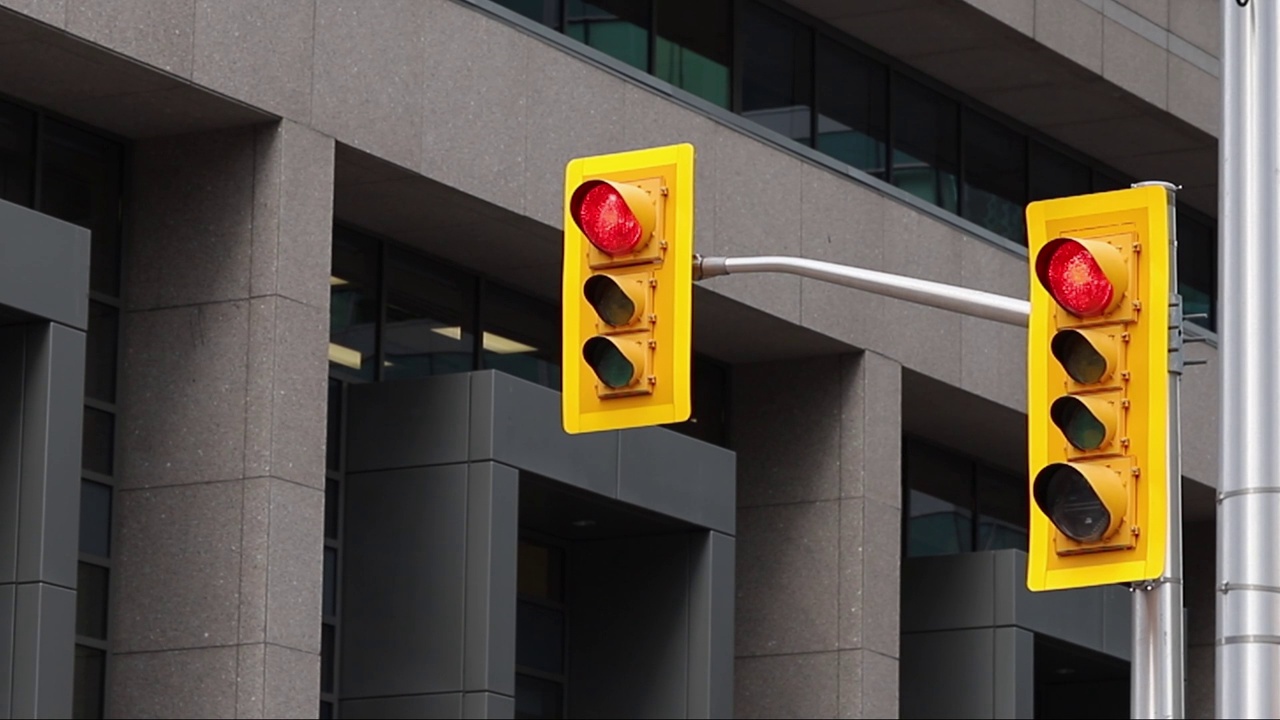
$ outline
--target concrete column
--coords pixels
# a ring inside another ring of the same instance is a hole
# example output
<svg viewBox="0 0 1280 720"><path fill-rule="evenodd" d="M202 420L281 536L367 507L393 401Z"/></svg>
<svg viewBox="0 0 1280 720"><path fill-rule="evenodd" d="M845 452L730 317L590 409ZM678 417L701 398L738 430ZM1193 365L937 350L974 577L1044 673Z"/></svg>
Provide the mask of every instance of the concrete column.
<svg viewBox="0 0 1280 720"><path fill-rule="evenodd" d="M868 353L734 367L732 402L733 448L739 455L735 714L740 717L896 717L898 713L899 577L901 510L901 365L882 356Z"/></svg>
<svg viewBox="0 0 1280 720"><path fill-rule="evenodd" d="M333 140L296 124L282 123L139 141L133 158L120 362L119 464L111 610L112 664L106 712L128 717L316 717L318 710L322 578L327 326L333 183Z"/></svg>

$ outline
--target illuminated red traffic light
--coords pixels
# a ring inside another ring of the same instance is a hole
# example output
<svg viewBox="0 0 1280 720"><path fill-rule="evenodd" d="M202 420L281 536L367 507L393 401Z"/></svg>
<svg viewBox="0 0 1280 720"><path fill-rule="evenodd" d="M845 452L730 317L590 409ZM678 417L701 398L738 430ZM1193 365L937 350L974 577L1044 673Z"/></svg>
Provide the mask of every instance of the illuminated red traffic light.
<svg viewBox="0 0 1280 720"><path fill-rule="evenodd" d="M1114 309L1126 289L1127 278L1122 257L1116 248L1104 242L1084 241L1059 237L1045 244L1037 256L1036 267L1037 277L1056 302L1073 315L1083 318L1102 316Z"/></svg>
<svg viewBox="0 0 1280 720"><path fill-rule="evenodd" d="M633 185L592 179L581 184L572 195L569 214L593 246L611 256L625 255L637 252L646 245L654 229L655 213L654 202L645 191Z"/></svg>

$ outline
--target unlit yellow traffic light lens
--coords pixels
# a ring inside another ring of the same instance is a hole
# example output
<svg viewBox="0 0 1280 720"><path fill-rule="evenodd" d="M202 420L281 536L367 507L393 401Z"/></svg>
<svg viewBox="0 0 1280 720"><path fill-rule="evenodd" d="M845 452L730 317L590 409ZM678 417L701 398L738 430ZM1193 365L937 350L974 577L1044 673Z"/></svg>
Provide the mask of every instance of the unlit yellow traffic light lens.
<svg viewBox="0 0 1280 720"><path fill-rule="evenodd" d="M1037 480L1037 502L1054 525L1063 533L1077 542L1086 543L1102 540L1107 534L1112 522L1111 514L1105 504L1083 475L1067 464L1055 464L1048 467Z"/></svg>
<svg viewBox="0 0 1280 720"><path fill-rule="evenodd" d="M1108 428L1104 418L1098 416L1086 403L1075 397L1059 397L1052 405L1050 411L1051 419L1073 446L1081 450L1097 450L1107 443L1109 436Z"/></svg>
<svg viewBox="0 0 1280 720"><path fill-rule="evenodd" d="M630 324L637 320L641 312L644 300L645 280L647 276L640 274L632 276L593 275L584 282L584 296L600 318L611 326L622 327Z"/></svg>
<svg viewBox="0 0 1280 720"><path fill-rule="evenodd" d="M583 356L588 365L602 382L611 389L627 388L636 378L637 365L628 358L621 348L610 339L602 336L597 336L587 340L583 347Z"/></svg>
<svg viewBox="0 0 1280 720"><path fill-rule="evenodd" d="M1073 330L1066 330L1056 334L1051 343L1051 350L1054 356L1074 381L1083 384L1091 384L1103 382L1112 374L1115 350L1113 340L1106 336L1093 336L1084 332ZM1104 350L1110 353L1112 357L1104 354Z"/></svg>

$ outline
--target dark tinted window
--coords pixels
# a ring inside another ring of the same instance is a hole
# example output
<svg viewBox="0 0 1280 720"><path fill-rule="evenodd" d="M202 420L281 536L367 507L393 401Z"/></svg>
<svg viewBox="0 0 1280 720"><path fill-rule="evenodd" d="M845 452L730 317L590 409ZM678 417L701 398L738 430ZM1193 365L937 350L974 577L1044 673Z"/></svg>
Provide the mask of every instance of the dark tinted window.
<svg viewBox="0 0 1280 720"><path fill-rule="evenodd" d="M1184 315L1207 313L1208 318L1197 318L1190 320L1211 330L1216 329L1216 318L1217 248L1214 226L1198 219L1185 211L1179 211L1177 221L1179 291L1182 295Z"/></svg>
<svg viewBox="0 0 1280 720"><path fill-rule="evenodd" d="M1039 142L1031 141L1030 149L1029 201L1062 197L1087 193L1091 191L1091 172L1089 167L1045 146Z"/></svg>
<svg viewBox="0 0 1280 720"><path fill-rule="evenodd" d="M740 25L742 45L741 113L766 127L805 144L810 144L812 93L812 32L808 27L780 13L753 2L742 4L744 12Z"/></svg>
<svg viewBox="0 0 1280 720"><path fill-rule="evenodd" d="M561 0L495 0L498 4L506 7L526 17L555 29L559 29L559 20Z"/></svg>
<svg viewBox="0 0 1280 720"><path fill-rule="evenodd" d="M376 334L378 318L379 289L378 284L378 244L358 234L335 228L332 253L329 357L331 373L348 380L371 381L375 379L376 367Z"/></svg>
<svg viewBox="0 0 1280 720"><path fill-rule="evenodd" d="M649 31L651 26L650 3L633 0L568 0L565 32L570 36L615 58L646 72L649 70Z"/></svg>
<svg viewBox="0 0 1280 720"><path fill-rule="evenodd" d="M819 37L817 49L817 148L822 151L854 167L882 178L886 177L887 73L885 67L826 37Z"/></svg>
<svg viewBox="0 0 1280 720"><path fill-rule="evenodd" d="M121 184L121 150L118 144L55 121L44 121L41 137L41 177L39 211L91 230L91 289L111 295L119 295L119 271Z"/></svg>
<svg viewBox="0 0 1280 720"><path fill-rule="evenodd" d="M653 73L658 77L722 107L730 107L730 69L732 62L730 0L656 0L654 18L656 33Z"/></svg>
<svg viewBox="0 0 1280 720"><path fill-rule="evenodd" d="M560 317L555 308L491 283L486 283L482 303L484 329L482 337L483 367L499 370L553 389L559 389L561 384L560 353Z"/></svg>
<svg viewBox="0 0 1280 720"><path fill-rule="evenodd" d="M474 369L474 328L475 282L472 277L438 266L415 254L390 247L387 253L387 290L386 325L383 336L384 356L383 378L389 380L470 371Z"/></svg>
<svg viewBox="0 0 1280 720"><path fill-rule="evenodd" d="M1025 227L1024 208L1026 199L1027 171L1026 137L978 113L965 111L963 129L964 183L962 216L1004 237L1025 243Z"/></svg>
<svg viewBox="0 0 1280 720"><path fill-rule="evenodd" d="M893 184L928 202L955 212L958 204L956 177L958 162L959 135L958 108L956 103L914 81L899 75L894 75L892 93L893 166L891 179Z"/></svg>
<svg viewBox="0 0 1280 720"><path fill-rule="evenodd" d="M0 199L24 206L30 206L33 200L35 133L35 113L0 101Z"/></svg>

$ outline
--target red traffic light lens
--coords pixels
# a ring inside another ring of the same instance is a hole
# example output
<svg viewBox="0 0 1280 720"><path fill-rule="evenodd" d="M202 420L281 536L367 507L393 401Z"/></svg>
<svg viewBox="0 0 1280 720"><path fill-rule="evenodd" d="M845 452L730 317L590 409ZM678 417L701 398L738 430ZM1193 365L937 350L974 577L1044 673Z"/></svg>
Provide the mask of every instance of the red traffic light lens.
<svg viewBox="0 0 1280 720"><path fill-rule="evenodd" d="M593 245L610 256L632 253L645 237L643 224L633 211L620 191L611 184L604 181L588 181L580 186L574 193L571 204L571 213L575 222Z"/></svg>
<svg viewBox="0 0 1280 720"><path fill-rule="evenodd" d="M1116 289L1089 249L1079 242L1068 238L1058 238L1045 245L1037 261L1037 270L1041 281L1057 303L1074 315L1084 318L1102 315L1108 311L1116 294Z"/></svg>

